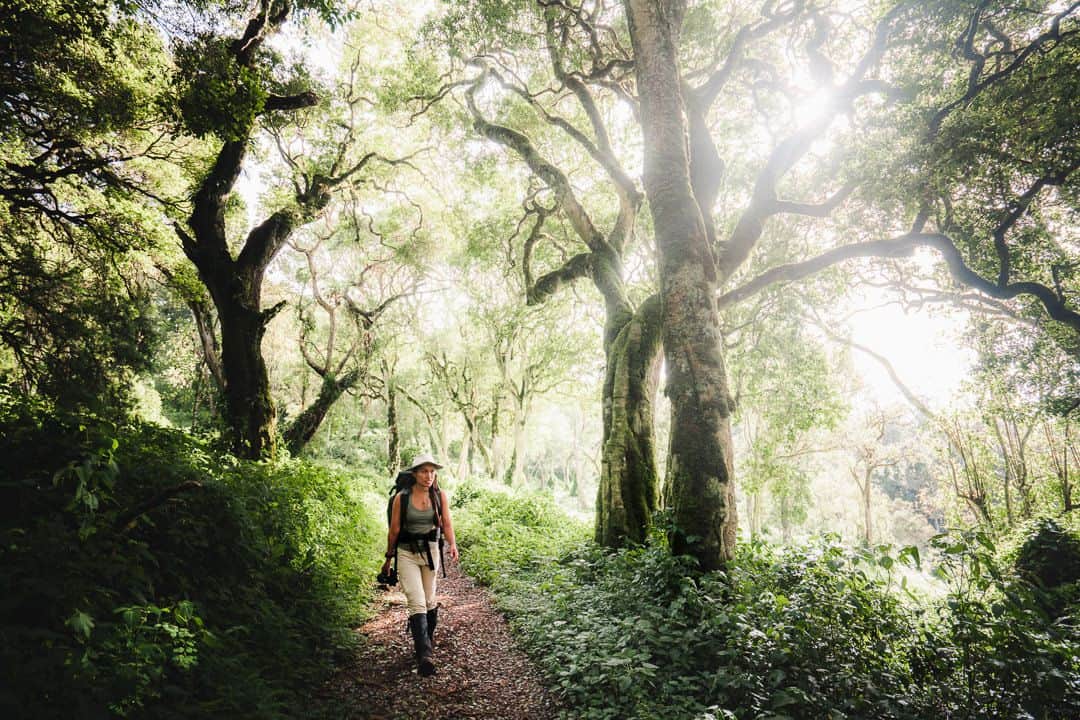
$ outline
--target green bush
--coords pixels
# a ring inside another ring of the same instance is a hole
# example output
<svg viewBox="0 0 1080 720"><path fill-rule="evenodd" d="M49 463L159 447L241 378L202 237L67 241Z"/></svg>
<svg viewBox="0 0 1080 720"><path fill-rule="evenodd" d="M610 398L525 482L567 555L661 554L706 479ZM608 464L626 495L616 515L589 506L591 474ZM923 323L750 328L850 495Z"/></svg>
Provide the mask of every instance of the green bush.
<svg viewBox="0 0 1080 720"><path fill-rule="evenodd" d="M331 661L353 641L348 628L360 619L370 595L384 531L380 513L362 501L370 486L304 462L273 464L239 462L179 432L143 425L115 425L96 417L63 417L44 408L4 398L0 407L0 527L5 593L0 601L0 714L9 717L95 717L172 718L216 716L262 718L291 717L330 668Z"/></svg>
<svg viewBox="0 0 1080 720"><path fill-rule="evenodd" d="M1012 571L995 541L981 530L949 532L931 540L942 559L934 572L949 586L945 600L931 606L912 660L918 696L915 700L936 717L975 718L1073 718L1080 703L1080 630L1075 606L1054 615L1047 612L1045 591ZM1030 550L1031 542L1023 542L1021 558Z"/></svg>
<svg viewBox="0 0 1080 720"><path fill-rule="evenodd" d="M1070 606L1075 606L1080 600L1080 537L1049 517L1032 521L1022 534L1023 539L1013 560L1014 569L1021 579L1033 585L1044 594L1044 604L1049 612L1059 616Z"/></svg>
<svg viewBox="0 0 1080 720"><path fill-rule="evenodd" d="M464 561L471 572L491 586L526 649L563 697L566 718L598 719L831 718L1067 718L1080 701L1075 618L1050 620L1024 589L999 572L989 539L956 532L935 540L940 558L939 575L951 582L944 600L916 602L897 593L893 573L901 561L920 561L913 548L894 555L885 548L851 551L826 538L805 547L778 548L758 543L743 544L725 573L700 573L689 558L671 556L659 531L646 546L614 551L600 549L586 540L587 530L560 516L553 504L534 495L521 498L470 488L458 510Z"/></svg>

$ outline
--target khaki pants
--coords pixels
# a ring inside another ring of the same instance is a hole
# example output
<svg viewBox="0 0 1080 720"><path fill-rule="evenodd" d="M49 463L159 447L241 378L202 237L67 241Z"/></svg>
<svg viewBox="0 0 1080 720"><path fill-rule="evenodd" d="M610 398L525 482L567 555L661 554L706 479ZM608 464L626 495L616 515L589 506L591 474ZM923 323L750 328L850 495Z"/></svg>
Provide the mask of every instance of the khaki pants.
<svg viewBox="0 0 1080 720"><path fill-rule="evenodd" d="M409 616L425 612L436 607L436 574L439 568L439 556L437 542L430 542L429 545L435 565L434 571L428 567L426 555L413 553L403 547L399 547L397 553L397 567L399 581L407 599L408 611Z"/></svg>

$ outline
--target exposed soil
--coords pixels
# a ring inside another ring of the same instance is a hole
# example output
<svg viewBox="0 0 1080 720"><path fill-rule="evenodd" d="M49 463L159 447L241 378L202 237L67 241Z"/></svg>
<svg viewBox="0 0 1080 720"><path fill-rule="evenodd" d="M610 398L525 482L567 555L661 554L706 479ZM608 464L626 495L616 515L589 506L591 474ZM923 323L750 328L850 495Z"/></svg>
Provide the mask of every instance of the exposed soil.
<svg viewBox="0 0 1080 720"><path fill-rule="evenodd" d="M559 706L553 694L543 687L538 673L523 653L515 647L504 618L495 610L489 595L456 567L448 568L448 578L440 577L436 595L441 606L435 640L436 675L424 678L416 673L404 596L397 587L382 594L382 610L359 630L365 640L356 657L320 693L319 703L334 717L351 720L554 720Z"/></svg>

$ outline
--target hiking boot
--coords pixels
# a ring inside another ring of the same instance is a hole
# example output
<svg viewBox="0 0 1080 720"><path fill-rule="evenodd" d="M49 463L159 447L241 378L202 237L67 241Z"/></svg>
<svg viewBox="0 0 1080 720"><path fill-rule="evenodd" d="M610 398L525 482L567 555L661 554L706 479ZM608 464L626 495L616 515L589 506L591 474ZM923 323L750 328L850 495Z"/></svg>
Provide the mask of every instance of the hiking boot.
<svg viewBox="0 0 1080 720"><path fill-rule="evenodd" d="M427 610L427 635L433 646L433 639L436 627L438 623L438 605L437 607Z"/></svg>
<svg viewBox="0 0 1080 720"><path fill-rule="evenodd" d="M409 624L414 642L418 673L422 676L429 676L435 674L436 668L431 658L432 646L428 628L428 616L425 612L409 616Z"/></svg>

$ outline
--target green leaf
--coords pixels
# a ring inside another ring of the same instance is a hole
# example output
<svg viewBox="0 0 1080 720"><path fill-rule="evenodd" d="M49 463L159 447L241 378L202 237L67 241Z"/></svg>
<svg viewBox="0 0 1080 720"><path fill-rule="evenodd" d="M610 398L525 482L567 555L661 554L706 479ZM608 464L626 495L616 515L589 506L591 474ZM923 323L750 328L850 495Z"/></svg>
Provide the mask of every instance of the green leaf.
<svg viewBox="0 0 1080 720"><path fill-rule="evenodd" d="M68 619L65 624L74 630L77 634L81 634L85 639L89 639L95 624L93 618L88 614L80 610L76 610Z"/></svg>

